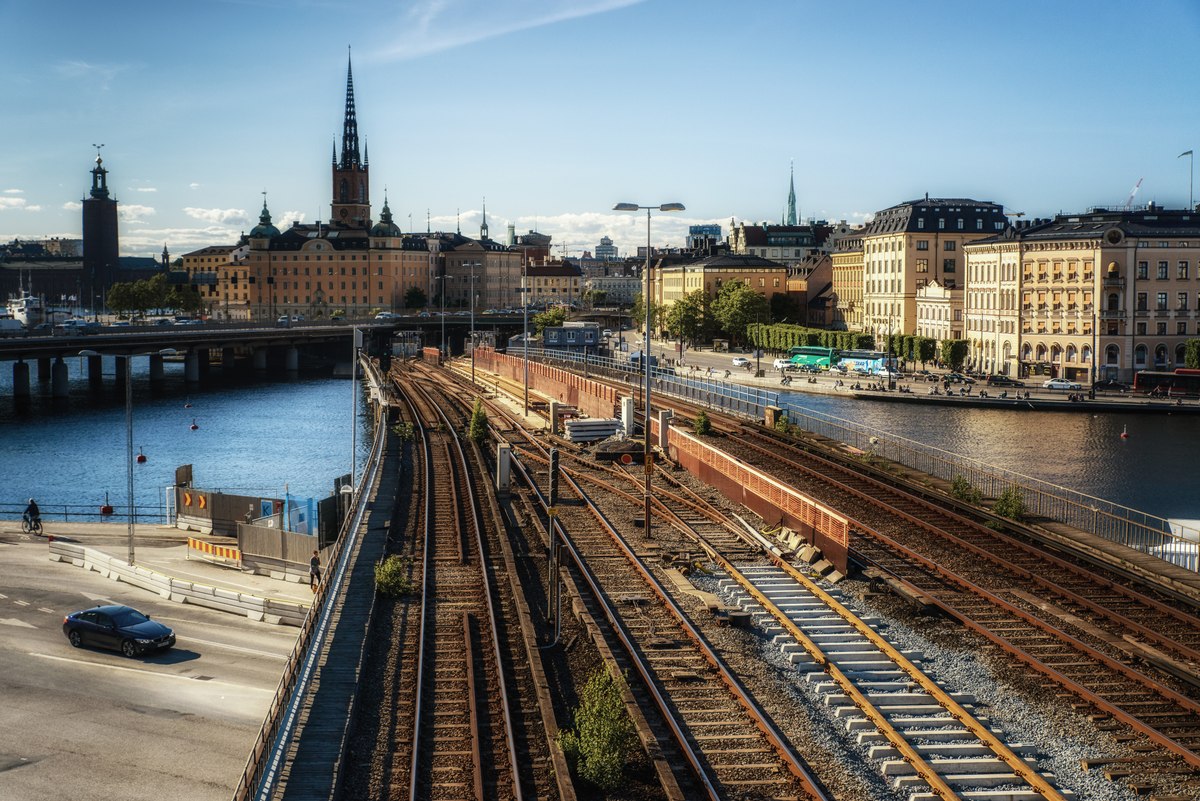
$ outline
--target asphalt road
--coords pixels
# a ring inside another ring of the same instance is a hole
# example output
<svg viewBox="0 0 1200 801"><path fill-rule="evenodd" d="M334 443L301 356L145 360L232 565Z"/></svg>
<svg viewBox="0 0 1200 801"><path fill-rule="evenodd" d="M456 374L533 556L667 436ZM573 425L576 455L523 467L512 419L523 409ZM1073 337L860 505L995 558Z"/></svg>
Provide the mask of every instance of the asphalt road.
<svg viewBox="0 0 1200 801"><path fill-rule="evenodd" d="M89 799L93 801L159 801L163 798L229 801L295 640L296 630L171 602L149 592L103 578L99 574L49 560L47 544L8 530L0 530L0 801L24 799ZM60 628L64 614L99 603L127 603L175 629L178 646L164 653L129 660L116 652L71 648Z"/></svg>

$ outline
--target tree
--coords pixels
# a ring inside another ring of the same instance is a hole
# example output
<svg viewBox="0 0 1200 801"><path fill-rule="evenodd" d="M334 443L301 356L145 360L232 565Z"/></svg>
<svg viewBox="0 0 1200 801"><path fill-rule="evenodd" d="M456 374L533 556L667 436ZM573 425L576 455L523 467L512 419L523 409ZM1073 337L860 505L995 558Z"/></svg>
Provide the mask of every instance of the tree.
<svg viewBox="0 0 1200 801"><path fill-rule="evenodd" d="M623 677L614 678L605 669L599 669L591 675L580 693L580 705L574 711L575 730L560 729L558 738L565 755L580 777L605 790L614 790L622 784L624 767L637 743L636 731L626 712L622 694L625 684Z"/></svg>
<svg viewBox="0 0 1200 801"><path fill-rule="evenodd" d="M404 296L404 306L409 309L420 308L426 306L428 301L427 295L423 290L416 286L412 286L406 292Z"/></svg>
<svg viewBox="0 0 1200 801"><path fill-rule="evenodd" d="M470 440L478 445L482 444L488 435L488 420L480 399L476 399L468 425L467 436Z"/></svg>
<svg viewBox="0 0 1200 801"><path fill-rule="evenodd" d="M635 297L631 313L633 320L644 324L646 309L643 303L643 293L638 293ZM662 307L658 304L651 301L651 329L658 329L661 325L662 311Z"/></svg>
<svg viewBox="0 0 1200 801"><path fill-rule="evenodd" d="M687 294L670 306L664 316L664 327L673 337L687 340L693 347L702 336L707 320L708 297L702 288Z"/></svg>
<svg viewBox="0 0 1200 801"><path fill-rule="evenodd" d="M748 329L751 324L767 318L770 309L766 298L742 282L737 280L726 282L719 291L717 298L712 304L712 315L733 342L739 344L747 341Z"/></svg>
<svg viewBox="0 0 1200 801"><path fill-rule="evenodd" d="M943 363L953 371L957 371L961 369L969 350L970 343L966 340L943 340L941 344L941 359Z"/></svg>
<svg viewBox="0 0 1200 801"><path fill-rule="evenodd" d="M1200 369L1200 339L1189 339L1185 344L1185 353L1184 358L1185 366L1190 369Z"/></svg>
<svg viewBox="0 0 1200 801"><path fill-rule="evenodd" d="M603 306L607 299L607 290L588 289L583 294L583 300L589 307Z"/></svg>
<svg viewBox="0 0 1200 801"><path fill-rule="evenodd" d="M798 302L790 296L784 293L774 293L769 300L770 320L804 320L803 310Z"/></svg>
<svg viewBox="0 0 1200 801"><path fill-rule="evenodd" d="M937 356L937 341L927 337L919 337L917 344L917 359L921 362L923 366L927 363L935 360Z"/></svg>
<svg viewBox="0 0 1200 801"><path fill-rule="evenodd" d="M567 313L565 307L555 307L546 310L535 315L532 319L535 329L535 334L540 336L544 328L548 326L558 326L562 325L566 318Z"/></svg>

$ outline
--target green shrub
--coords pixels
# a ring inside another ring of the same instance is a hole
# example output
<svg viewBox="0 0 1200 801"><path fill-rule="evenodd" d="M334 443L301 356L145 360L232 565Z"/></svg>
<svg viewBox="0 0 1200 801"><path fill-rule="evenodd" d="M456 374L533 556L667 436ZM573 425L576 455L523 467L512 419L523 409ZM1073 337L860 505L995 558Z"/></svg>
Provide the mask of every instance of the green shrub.
<svg viewBox="0 0 1200 801"><path fill-rule="evenodd" d="M476 399L467 429L467 438L478 445L483 443L488 434L488 422L486 414L483 409L481 399Z"/></svg>
<svg viewBox="0 0 1200 801"><path fill-rule="evenodd" d="M376 564L374 569L376 589L378 593L394 598L403 596L411 592L413 588L413 583L409 575L410 560L397 555L391 555L381 562Z"/></svg>
<svg viewBox="0 0 1200 801"><path fill-rule="evenodd" d="M637 742L634 726L626 714L622 693L625 683L623 678L613 678L607 670L601 669L591 674L581 693L580 704L574 712L575 730L559 730L558 741L569 762L581 778L606 791L616 789L622 785L624 766Z"/></svg>
<svg viewBox="0 0 1200 801"><path fill-rule="evenodd" d="M982 500L982 493L975 487L963 476L958 475L953 478L951 489L951 493L954 498L969 503L979 505Z"/></svg>
<svg viewBox="0 0 1200 801"><path fill-rule="evenodd" d="M710 434L712 430L712 426L706 411L701 410L694 420L694 431L697 436L702 436Z"/></svg>
<svg viewBox="0 0 1200 801"><path fill-rule="evenodd" d="M1015 486L1005 489L993 504L992 511L996 514L1014 521L1019 521L1023 519L1027 510L1022 494Z"/></svg>
<svg viewBox="0 0 1200 801"><path fill-rule="evenodd" d="M404 421L397 424L392 427L392 433L403 441L412 441L415 435L415 429L411 422Z"/></svg>

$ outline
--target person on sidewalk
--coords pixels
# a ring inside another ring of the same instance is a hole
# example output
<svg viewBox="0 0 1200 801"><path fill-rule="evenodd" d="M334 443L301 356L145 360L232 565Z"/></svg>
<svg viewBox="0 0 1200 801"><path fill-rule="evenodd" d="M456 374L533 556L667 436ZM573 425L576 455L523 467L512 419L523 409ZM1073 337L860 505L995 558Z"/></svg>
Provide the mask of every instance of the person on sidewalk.
<svg viewBox="0 0 1200 801"><path fill-rule="evenodd" d="M320 581L321 575L321 564L318 551L314 549L310 562L310 589L315 593L317 587Z"/></svg>

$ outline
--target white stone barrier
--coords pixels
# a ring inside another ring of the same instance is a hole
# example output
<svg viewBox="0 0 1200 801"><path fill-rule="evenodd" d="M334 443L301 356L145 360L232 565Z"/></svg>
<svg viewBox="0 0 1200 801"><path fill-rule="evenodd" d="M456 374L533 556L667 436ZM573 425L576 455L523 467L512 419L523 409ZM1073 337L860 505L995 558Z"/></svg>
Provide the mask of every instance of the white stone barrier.
<svg viewBox="0 0 1200 801"><path fill-rule="evenodd" d="M174 578L136 565L130 566L127 562L97 550L75 544L54 540L49 543L49 557L51 561L67 562L87 570L93 570L110 579L123 582L155 593L174 602L197 605L273 624L301 626L308 612L308 605L296 602L283 601Z"/></svg>

